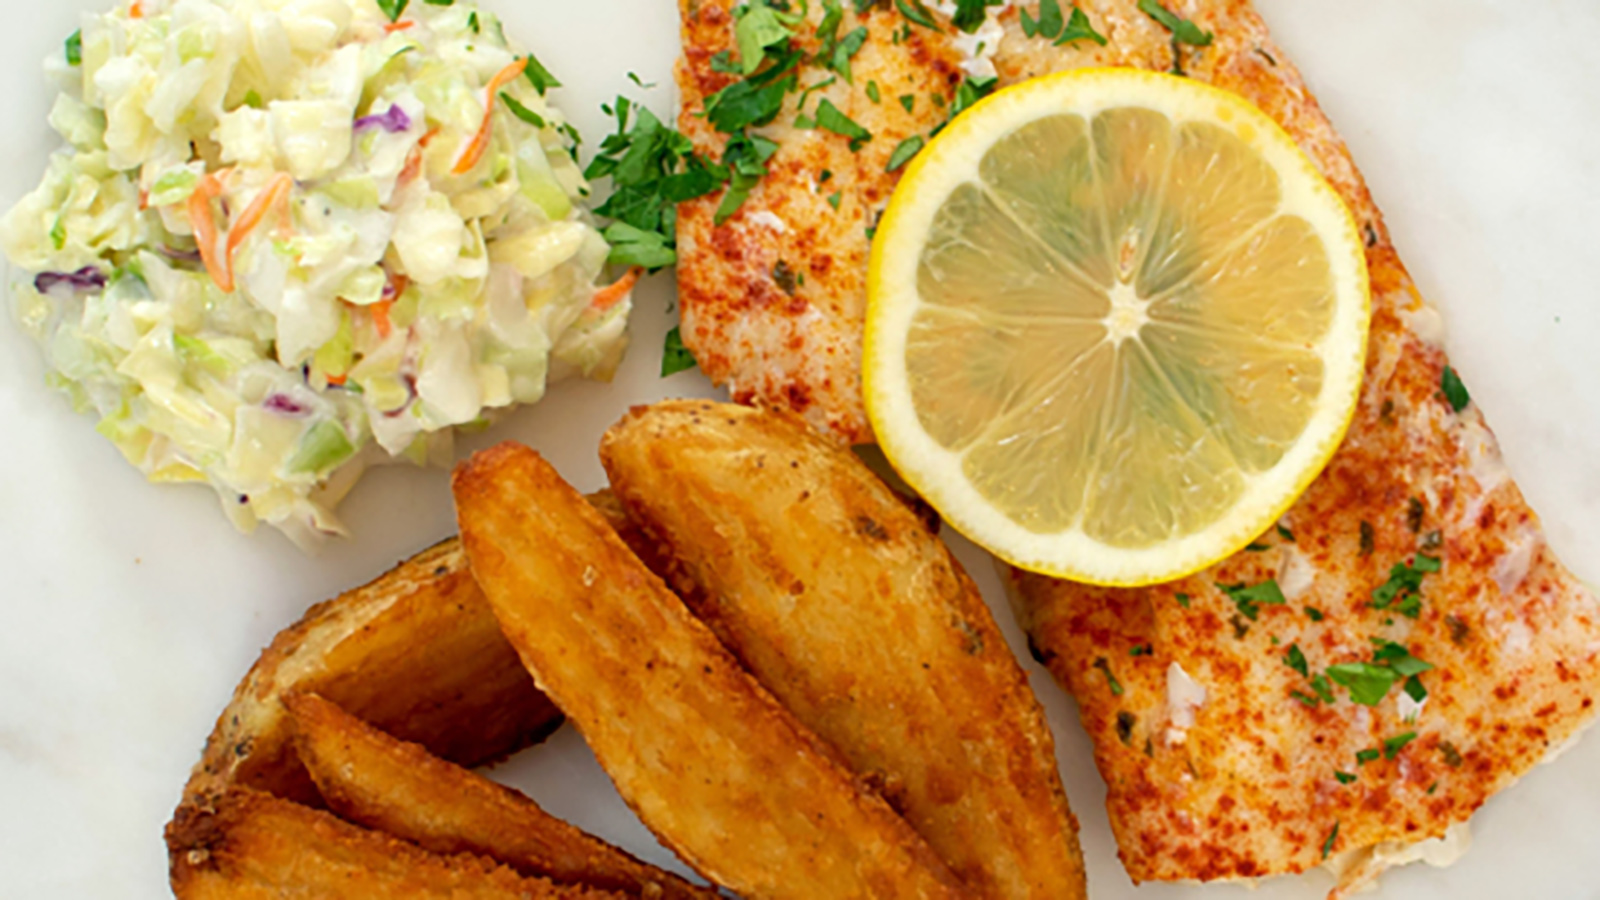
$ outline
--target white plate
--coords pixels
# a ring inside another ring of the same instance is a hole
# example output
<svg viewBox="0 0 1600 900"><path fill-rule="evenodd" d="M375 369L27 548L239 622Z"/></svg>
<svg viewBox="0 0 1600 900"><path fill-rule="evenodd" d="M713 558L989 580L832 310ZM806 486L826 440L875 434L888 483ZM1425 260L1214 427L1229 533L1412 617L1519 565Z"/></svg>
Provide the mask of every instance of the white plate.
<svg viewBox="0 0 1600 900"><path fill-rule="evenodd" d="M206 489L150 487L50 389L36 350L8 322L0 326L0 604L0 894L8 898L157 898L169 896L161 830L219 710L261 646L309 605L357 584L452 531L452 512L445 472L394 470L373 473L343 508L357 539L309 560L276 535L236 536ZM1264 14L1355 151L1422 291L1445 311L1454 361L1504 443L1510 465L1566 561L1592 582L1600 578L1600 375L1595 271L1600 213L1600 51L1600 3L1557 0L1261 0ZM1387 876L1380 896L1394 898L1600 898L1600 739L1593 739L1488 804L1475 820L1476 845L1452 870L1408 869ZM597 106L622 91L669 114L678 17L672 0L487 0L568 86L554 95L594 143L607 129ZM639 293L634 350L614 385L569 384L472 444L513 437L541 449L582 489L601 485L597 438L630 404L711 390L698 375L656 378L672 295L668 278L658 276ZM9 128L0 143L0 201L8 205L34 184L54 143L45 123L50 96L37 62L75 28L78 13L105 0L0 1L0 109ZM627 811L573 730L494 771L564 816L657 862L674 863ZM1029 663L1034 685L1053 718L1067 788L1081 823L1093 897L1245 897L1243 887L1132 886L1116 860L1089 751L1070 704L1045 673ZM1255 900L1321 897L1331 881L1316 875L1265 882ZM985 555L957 539L957 551L993 601L999 592ZM1020 650L1009 612L996 602L997 618ZM627 80L629 70L662 86L646 93Z"/></svg>

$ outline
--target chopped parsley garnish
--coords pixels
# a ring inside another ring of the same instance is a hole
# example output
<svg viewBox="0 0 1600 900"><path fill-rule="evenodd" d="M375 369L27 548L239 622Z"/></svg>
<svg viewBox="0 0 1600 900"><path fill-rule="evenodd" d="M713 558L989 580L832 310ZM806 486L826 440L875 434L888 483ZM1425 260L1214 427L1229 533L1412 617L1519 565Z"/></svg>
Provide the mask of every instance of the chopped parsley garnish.
<svg viewBox="0 0 1600 900"><path fill-rule="evenodd" d="M724 74L742 74L742 67L733 60L731 51L723 50L712 56L710 62L710 66L713 72Z"/></svg>
<svg viewBox="0 0 1600 900"><path fill-rule="evenodd" d="M1124 688L1114 675L1108 661L1103 657L1098 657L1091 666L1103 672L1110 690L1114 697L1123 696Z"/></svg>
<svg viewBox="0 0 1600 900"><path fill-rule="evenodd" d="M1407 732L1387 739L1383 743L1383 750L1384 758L1391 760L1397 757L1403 748L1417 738L1417 732Z"/></svg>
<svg viewBox="0 0 1600 900"><path fill-rule="evenodd" d="M982 99L993 93L998 84L998 77L979 78L968 77L958 86L949 116L951 120Z"/></svg>
<svg viewBox="0 0 1600 900"><path fill-rule="evenodd" d="M1459 376L1452 367L1446 366L1443 370L1441 381L1441 390L1454 412L1459 413L1465 409L1470 403L1470 396Z"/></svg>
<svg viewBox="0 0 1600 900"><path fill-rule="evenodd" d="M821 47L815 58L817 62L841 75L847 83L853 84L852 59L863 47L868 37L868 29L864 26L860 26L840 38L837 34L843 9L835 2L827 5L828 11L816 33L821 43Z"/></svg>
<svg viewBox="0 0 1600 900"><path fill-rule="evenodd" d="M698 365L695 358L682 342L680 328L676 326L667 333L664 344L661 371L662 378L694 368Z"/></svg>
<svg viewBox="0 0 1600 900"><path fill-rule="evenodd" d="M1133 731L1137 723L1137 717L1132 713L1126 710L1122 710L1117 713L1116 732L1120 741L1125 745L1130 745Z"/></svg>
<svg viewBox="0 0 1600 900"><path fill-rule="evenodd" d="M1146 644L1144 645L1137 645L1129 649L1129 655L1135 657L1153 655L1153 646Z"/></svg>
<svg viewBox="0 0 1600 900"><path fill-rule="evenodd" d="M720 225L737 212L750 192L767 172L766 163L777 151L779 144L759 135L739 134L730 139L725 149L722 164L728 175L728 189L719 205L714 218L715 224Z"/></svg>
<svg viewBox="0 0 1600 900"><path fill-rule="evenodd" d="M938 29L937 23L933 18L931 13L920 0L895 0L896 7L907 20L920 26L932 29Z"/></svg>
<svg viewBox="0 0 1600 900"><path fill-rule="evenodd" d="M1339 831L1339 824L1337 820L1322 846L1322 859L1326 860L1330 855L1335 844Z"/></svg>
<svg viewBox="0 0 1600 900"><path fill-rule="evenodd" d="M718 131L732 135L749 127L759 127L770 123L782 109L784 97L797 86L797 76L791 72L798 59L797 55L787 60L789 65L783 68L775 66L766 72L730 85L705 100L705 116Z"/></svg>
<svg viewBox="0 0 1600 900"><path fill-rule="evenodd" d="M82 35L80 29L68 37L64 44L64 50L67 63L71 66L80 66L82 61Z"/></svg>
<svg viewBox="0 0 1600 900"><path fill-rule="evenodd" d="M1359 554L1364 557L1372 555L1375 549L1375 536L1374 529L1370 522L1364 520L1360 523L1359 534Z"/></svg>
<svg viewBox="0 0 1600 900"><path fill-rule="evenodd" d="M627 72L627 78L637 86L646 90L652 90L658 86L655 82L647 83L643 82L641 78L634 72Z"/></svg>
<svg viewBox="0 0 1600 900"><path fill-rule="evenodd" d="M915 94L905 94L898 97L900 105L904 108L907 113L913 112L915 103Z"/></svg>
<svg viewBox="0 0 1600 900"><path fill-rule="evenodd" d="M830 206L836 211L839 209L842 198L842 192L835 192L826 198Z"/></svg>
<svg viewBox="0 0 1600 900"><path fill-rule="evenodd" d="M1026 37L1041 37L1053 41L1056 46L1063 46L1079 40L1090 40L1102 46L1106 45L1107 39L1095 30L1088 18L1075 4L1072 8L1070 19L1064 20L1058 0L1042 0L1039 4L1039 18L1034 21L1025 8L1021 10L1021 26Z"/></svg>
<svg viewBox="0 0 1600 900"><path fill-rule="evenodd" d="M1191 21L1178 16L1167 9L1157 0L1139 0L1138 9L1153 19L1171 32L1175 41L1198 47L1208 46L1212 41L1213 37L1212 33L1201 28Z"/></svg>
<svg viewBox="0 0 1600 900"><path fill-rule="evenodd" d="M1375 706L1382 701L1399 676L1391 667L1364 662L1336 664L1327 668L1326 674L1334 682L1349 689L1352 701L1362 705Z"/></svg>
<svg viewBox="0 0 1600 900"><path fill-rule="evenodd" d="M1354 702L1368 706L1377 706L1397 681L1405 680L1407 693L1419 702L1428 695L1417 676L1434 668L1433 665L1413 656L1407 648L1397 643L1381 639L1372 639L1376 648L1373 661L1337 664L1328 668L1327 675L1334 682L1347 688Z"/></svg>
<svg viewBox="0 0 1600 900"><path fill-rule="evenodd" d="M1284 605L1287 601L1275 579L1269 579L1249 587L1244 584L1227 585L1218 583L1217 587L1230 597L1244 616L1253 621L1258 618L1260 605Z"/></svg>
<svg viewBox="0 0 1600 900"><path fill-rule="evenodd" d="M1450 741L1440 741L1438 748L1446 764L1453 768L1460 768L1463 762L1463 758L1458 749Z"/></svg>
<svg viewBox="0 0 1600 900"><path fill-rule="evenodd" d="M396 22L406 9L409 4L409 0L376 0L377 4L380 9L389 19L391 23Z"/></svg>
<svg viewBox="0 0 1600 900"><path fill-rule="evenodd" d="M976 32L983 24L987 16L987 7L1000 5L1004 0L956 0L956 9L951 20L952 24L962 31L970 34Z"/></svg>
<svg viewBox="0 0 1600 900"><path fill-rule="evenodd" d="M1350 784L1356 781L1358 777L1356 774L1342 771L1335 771L1335 778L1342 784Z"/></svg>
<svg viewBox="0 0 1600 900"><path fill-rule="evenodd" d="M849 146L852 151L857 151L873 138L871 133L840 110L829 100L825 98L819 104L815 117L817 127L848 138L850 142Z"/></svg>
<svg viewBox="0 0 1600 900"><path fill-rule="evenodd" d="M1185 593L1177 593L1173 596L1176 601L1182 608L1186 609L1190 608L1191 598L1189 594Z"/></svg>
<svg viewBox="0 0 1600 900"><path fill-rule="evenodd" d="M866 93L869 99L872 103L877 104L881 102L880 90L876 81L869 81L866 89Z"/></svg>
<svg viewBox="0 0 1600 900"><path fill-rule="evenodd" d="M1305 606L1303 611L1312 622L1320 622L1325 619L1325 615L1321 610L1309 606Z"/></svg>
<svg viewBox="0 0 1600 900"><path fill-rule="evenodd" d="M613 107L604 108L617 119L617 131L606 138L584 174L591 180L610 176L613 188L612 194L595 212L616 221L603 232L612 246L610 262L658 269L675 261L676 204L711 193L730 179L726 167L711 164L693 152L690 139L662 124L650 111L620 96Z"/></svg>
<svg viewBox="0 0 1600 900"><path fill-rule="evenodd" d="M1263 552L1270 549L1270 545L1259 542L1252 542L1244 548L1250 552Z"/></svg>
<svg viewBox="0 0 1600 900"><path fill-rule="evenodd" d="M1447 615L1445 620L1452 642L1458 645L1464 644L1470 633L1470 627L1461 619L1452 615Z"/></svg>
<svg viewBox="0 0 1600 900"><path fill-rule="evenodd" d="M1319 674L1311 678L1310 682L1313 690L1324 703L1331 704L1335 702L1334 694L1325 674Z"/></svg>
<svg viewBox="0 0 1600 900"><path fill-rule="evenodd" d="M747 76L754 75L765 61L768 48L785 45L793 35L792 26L803 20L801 15L778 10L762 0L754 0L735 9L735 37L738 49L742 73Z"/></svg>
<svg viewBox="0 0 1600 900"><path fill-rule="evenodd" d="M507 92L501 92L500 97L517 119L542 130L547 124L543 117L529 109L518 101Z"/></svg>
<svg viewBox="0 0 1600 900"><path fill-rule="evenodd" d="M1291 645L1284 657L1284 661L1287 666L1297 672L1303 677L1309 678L1307 661L1297 643Z"/></svg>
<svg viewBox="0 0 1600 900"><path fill-rule="evenodd" d="M549 89L563 86L562 83L545 68L531 52L526 57L525 76L534 87L539 96L544 96Z"/></svg>
<svg viewBox="0 0 1600 900"><path fill-rule="evenodd" d="M1319 704L1319 699L1298 690L1294 690L1290 692L1290 696L1304 705L1311 708L1316 708Z"/></svg>
<svg viewBox="0 0 1600 900"><path fill-rule="evenodd" d="M480 24L477 11L473 11L469 16L468 25L471 30L474 34L479 34L481 31Z"/></svg>
<svg viewBox="0 0 1600 900"><path fill-rule="evenodd" d="M902 141L891 154L886 166L886 171L891 172L896 171L910 161L925 146L925 139L919 135L915 135Z"/></svg>
<svg viewBox="0 0 1600 900"><path fill-rule="evenodd" d="M1295 542L1295 537L1290 529L1281 524L1277 524L1276 531L1282 540L1289 542Z"/></svg>
<svg viewBox="0 0 1600 900"><path fill-rule="evenodd" d="M1421 604L1420 589L1424 575L1440 571L1441 565L1440 559L1418 553L1410 564L1398 563L1392 567L1387 581L1372 592L1372 608L1382 610L1392 608L1401 614L1414 619L1420 615Z"/></svg>
<svg viewBox="0 0 1600 900"><path fill-rule="evenodd" d="M1355 756L1359 765L1364 765L1369 762L1377 760L1381 754L1379 750L1375 749L1365 749L1356 752Z"/></svg>

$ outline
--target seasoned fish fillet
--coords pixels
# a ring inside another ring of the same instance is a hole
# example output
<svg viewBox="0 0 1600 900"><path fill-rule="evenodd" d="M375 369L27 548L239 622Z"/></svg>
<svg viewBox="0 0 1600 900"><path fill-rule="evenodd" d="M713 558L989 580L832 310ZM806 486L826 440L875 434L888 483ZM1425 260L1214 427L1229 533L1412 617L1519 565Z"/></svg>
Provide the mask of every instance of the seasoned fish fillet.
<svg viewBox="0 0 1600 900"><path fill-rule="evenodd" d="M1283 125L1346 201L1366 235L1375 297L1366 385L1355 423L1328 469L1260 546L1182 583L1138 590L1095 589L1012 573L1017 609L1039 656L1076 696L1108 788L1108 807L1124 863L1135 881L1261 877L1336 862L1343 872L1339 894L1368 882L1388 864L1448 848L1437 839L1589 723L1600 669L1600 607L1546 547L1539 524L1504 469L1493 437L1474 406L1457 413L1443 396L1439 316L1417 294L1347 149L1249 3L1240 0L1171 0L1166 7L1216 34L1211 47L1174 49L1170 34L1128 0L1087 0L1078 4L1109 43L1059 47L1023 35L1015 6L995 12L1004 34L992 59L1003 84L1085 64L1173 69L1244 95ZM867 246L862 225L894 182L868 153L885 151L911 132L862 120L876 135L851 168L842 206L861 218L813 213L805 192L812 167L845 151L845 140L822 132L780 154L781 164L725 228L711 227L713 197L682 210L680 277L686 338L713 377L730 382L736 397L790 406L852 441L869 440L854 380L864 295L859 280L809 278L793 299L775 291L768 267L805 265L813 246L859 267ZM1398 681L1375 708L1356 704L1341 685L1325 703L1311 681L1333 665L1372 662L1376 639L1395 642L1435 668L1417 676L1428 695L1420 710ZM684 2L684 125L705 151L717 145L691 110L727 77L710 72L708 58L731 42L726 3ZM951 41L914 28L912 43L884 49L887 67L932 88L955 78ZM1372 593L1419 552L1441 561L1440 571L1420 574L1418 617L1372 608ZM1289 601L1281 605L1241 604L1216 586L1258 585L1274 578ZM853 94L852 116L868 102Z"/></svg>
<svg viewBox="0 0 1600 900"><path fill-rule="evenodd" d="M1084 872L1075 825L1057 771L1054 744L1044 714L977 589L935 533L847 448L839 448L792 415L706 401L670 401L636 409L605 434L600 453L617 495L644 532L656 536L678 565L664 567L692 609L778 700L874 783L978 897L1068 900L1085 896Z"/></svg>

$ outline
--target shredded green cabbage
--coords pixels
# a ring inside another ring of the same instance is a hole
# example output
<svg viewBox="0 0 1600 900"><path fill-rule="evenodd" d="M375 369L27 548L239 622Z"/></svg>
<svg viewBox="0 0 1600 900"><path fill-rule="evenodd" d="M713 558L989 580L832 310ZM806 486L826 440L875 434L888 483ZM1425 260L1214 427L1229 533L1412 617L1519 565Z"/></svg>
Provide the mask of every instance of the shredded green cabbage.
<svg viewBox="0 0 1600 900"><path fill-rule="evenodd" d="M63 86L49 117L67 145L53 157L39 186L0 219L0 248L25 275L13 289L17 320L46 350L52 383L100 421L98 430L152 481L209 483L242 531L267 521L306 547L343 530L332 511L368 464L448 461L454 428L479 428L501 410L540 399L551 381L571 376L609 379L625 349L630 300L598 309L593 302L609 249L581 204L588 190L568 144L569 126L531 78L516 78L490 97L489 81L519 59L494 16L468 3L411 3L396 28L373 0L143 0L137 19L126 2L110 13L86 15L67 53L55 50L46 65ZM453 174L488 112L488 147L465 174Z"/></svg>

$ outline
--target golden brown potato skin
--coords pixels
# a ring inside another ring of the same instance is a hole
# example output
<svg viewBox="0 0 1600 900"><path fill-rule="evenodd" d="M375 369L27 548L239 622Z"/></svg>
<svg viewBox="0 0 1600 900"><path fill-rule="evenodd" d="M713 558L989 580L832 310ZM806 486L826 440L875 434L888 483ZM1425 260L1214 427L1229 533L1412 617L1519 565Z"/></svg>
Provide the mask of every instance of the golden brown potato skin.
<svg viewBox="0 0 1600 900"><path fill-rule="evenodd" d="M825 439L796 415L695 400L637 408L606 434L600 451L615 492L641 529L658 539L677 562L672 577L695 611L777 699L872 781L978 896L1001 898L1082 898L1086 888L1075 820L1066 804L1044 715L978 591L942 542L857 456Z"/></svg>
<svg viewBox="0 0 1600 900"><path fill-rule="evenodd" d="M392 837L358 828L325 813L248 789L234 789L218 799L212 811L194 811L179 823L191 849L172 859L172 883L177 900L281 900L285 898L360 898L364 900L423 900L428 897L455 900L620 900L622 895L575 887L562 887L542 879L526 879L490 861L470 856L436 856Z"/></svg>
<svg viewBox="0 0 1600 900"><path fill-rule="evenodd" d="M659 838L705 876L751 900L767 898L950 898L963 894L936 854L880 798L862 789L821 743L749 676L715 638L541 457L523 446L504 444L475 456L455 472L454 485L461 532L473 568L507 635L538 682L576 725L626 801Z"/></svg>
<svg viewBox="0 0 1600 900"><path fill-rule="evenodd" d="M294 690L315 691L393 735L422 744L438 756L469 767L496 760L544 737L560 723L560 712L538 692L499 627L470 574L458 541L451 539L421 553L373 582L311 608L301 620L280 632L243 679L217 723L185 790L184 805L203 805L235 784L314 804L318 793L294 754L281 697Z"/></svg>
<svg viewBox="0 0 1600 900"><path fill-rule="evenodd" d="M719 895L642 861L547 813L527 796L434 756L419 745L398 740L361 721L324 698L304 693L287 697L298 753L330 808L345 820L412 842L435 854L469 853L493 859L527 875L663 900L709 900Z"/></svg>

